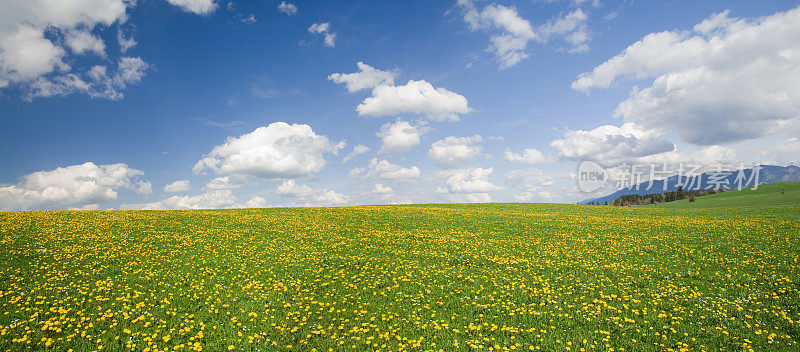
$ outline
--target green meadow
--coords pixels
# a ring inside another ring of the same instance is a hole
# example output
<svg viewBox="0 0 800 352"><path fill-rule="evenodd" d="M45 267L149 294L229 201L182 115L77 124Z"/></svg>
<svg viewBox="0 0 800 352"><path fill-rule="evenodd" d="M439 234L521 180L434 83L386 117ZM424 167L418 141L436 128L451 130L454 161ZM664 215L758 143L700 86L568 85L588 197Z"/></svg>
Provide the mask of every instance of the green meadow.
<svg viewBox="0 0 800 352"><path fill-rule="evenodd" d="M798 182L760 186L757 191L730 192L650 207L615 207L538 204L474 204L176 211L0 212L0 351L333 351L344 350L367 351L672 351L799 350L800 328L800 214Z"/></svg>
<svg viewBox="0 0 800 352"><path fill-rule="evenodd" d="M695 198L695 202L691 202L687 199L677 201L658 204L649 206L660 208L683 209L718 208L734 207L741 208L755 207L760 208L787 207L796 207L800 206L800 182L796 181L760 185L756 189L748 188L737 191L731 191L699 197Z"/></svg>

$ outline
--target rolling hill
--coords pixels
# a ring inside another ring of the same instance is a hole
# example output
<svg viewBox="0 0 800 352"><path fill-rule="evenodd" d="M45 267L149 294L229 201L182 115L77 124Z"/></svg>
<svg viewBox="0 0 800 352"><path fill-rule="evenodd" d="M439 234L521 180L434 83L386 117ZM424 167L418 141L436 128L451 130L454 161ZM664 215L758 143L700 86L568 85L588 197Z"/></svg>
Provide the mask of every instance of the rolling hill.
<svg viewBox="0 0 800 352"><path fill-rule="evenodd" d="M636 194L641 195L665 192L673 192L677 190L678 180L678 175L662 180L655 180L650 188L648 188L648 182L643 182L635 186L619 190L606 196L584 200L577 204L588 204L592 202L600 204L609 203L623 195L631 195ZM762 165L759 175L759 183L763 183L767 184L779 182L792 181L800 181L800 167L795 165L785 166ZM708 182L709 174L705 173L700 178L701 182L695 187L688 188L685 190L701 190L709 188ZM732 185L736 184L736 171L727 178L728 184ZM749 170L745 170L745 175L750 176ZM665 181L667 184L666 190L663 186Z"/></svg>
<svg viewBox="0 0 800 352"><path fill-rule="evenodd" d="M697 208L718 208L741 207L777 207L800 206L800 181L793 181L789 182L780 182L760 185L755 191L749 188L738 191L732 191L704 196L696 198L695 202L691 202L687 199L676 201L644 206L646 207L684 209ZM781 193L783 189L784 194Z"/></svg>

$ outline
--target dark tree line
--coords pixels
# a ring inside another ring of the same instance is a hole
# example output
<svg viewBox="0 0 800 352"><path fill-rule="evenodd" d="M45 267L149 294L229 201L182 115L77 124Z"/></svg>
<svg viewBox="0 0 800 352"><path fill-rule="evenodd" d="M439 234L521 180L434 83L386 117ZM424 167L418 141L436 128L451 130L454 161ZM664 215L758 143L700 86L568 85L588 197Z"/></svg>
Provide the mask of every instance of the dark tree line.
<svg viewBox="0 0 800 352"><path fill-rule="evenodd" d="M624 195L614 200L610 205L617 206L626 206L652 204L655 204L680 200L688 198L691 203L697 197L716 193L719 191L711 190L707 191L703 190L685 191L681 186L676 191L653 194L641 195Z"/></svg>
<svg viewBox="0 0 800 352"><path fill-rule="evenodd" d="M680 200L689 198L690 203L694 201L696 197L722 192L723 190L718 191L712 190L707 191L703 190L685 191L682 187L678 187L677 191L652 194L640 195L634 194L621 196L610 203L605 201L602 205L621 206L630 206L637 205L656 204ZM590 202L589 205L601 205L600 202Z"/></svg>

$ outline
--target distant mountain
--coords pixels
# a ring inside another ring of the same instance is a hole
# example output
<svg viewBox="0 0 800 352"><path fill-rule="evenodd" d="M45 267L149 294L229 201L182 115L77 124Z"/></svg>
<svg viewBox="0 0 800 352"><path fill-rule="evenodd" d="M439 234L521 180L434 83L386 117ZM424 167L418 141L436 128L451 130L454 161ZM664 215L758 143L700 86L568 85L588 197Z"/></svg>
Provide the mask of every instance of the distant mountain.
<svg viewBox="0 0 800 352"><path fill-rule="evenodd" d="M622 189L603 197L588 199L577 203L582 204L596 203L601 204L610 203L621 196L636 194L641 195L676 191L679 185L684 184L691 184L684 190L703 190L708 189L715 184L711 177L715 173L704 173L689 183L686 176L682 177L680 181L677 175L661 180L654 180L651 185L649 181L640 183L637 185ZM792 165L786 166L762 165L758 177L759 184L771 183L789 181L800 181L800 167ZM717 184L727 184L729 189L736 189L739 182L736 177L741 177L738 170L732 172L728 176L716 180ZM752 169L744 169L743 174L745 180L750 179L752 175ZM752 182L744 185L748 187L754 186ZM666 188L663 186L666 181Z"/></svg>

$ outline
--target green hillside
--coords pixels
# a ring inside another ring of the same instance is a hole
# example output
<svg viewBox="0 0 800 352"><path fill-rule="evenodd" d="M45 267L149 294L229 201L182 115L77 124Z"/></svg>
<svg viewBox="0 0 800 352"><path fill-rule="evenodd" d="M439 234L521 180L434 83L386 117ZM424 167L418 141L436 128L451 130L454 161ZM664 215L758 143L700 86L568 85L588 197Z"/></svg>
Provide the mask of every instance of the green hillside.
<svg viewBox="0 0 800 352"><path fill-rule="evenodd" d="M247 351L485 351L797 351L800 334L800 230L796 208L787 206L674 209L546 204L431 204L427 205L162 211L86 211L0 212L0 351L98 351L102 352ZM765 193L762 204L781 195L774 185L756 191ZM797 199L799 183L792 183L785 198ZM759 193L746 193L748 199L759 199ZM719 199L735 199L732 192Z"/></svg>
<svg viewBox="0 0 800 352"><path fill-rule="evenodd" d="M687 199L677 201L651 205L647 205L647 207L688 209L691 208L716 208L739 207L777 207L800 206L800 181L794 181L790 182L783 182L760 185L756 191L749 188L738 191L731 191L696 198L695 202L691 202ZM784 194L780 193L784 190Z"/></svg>

